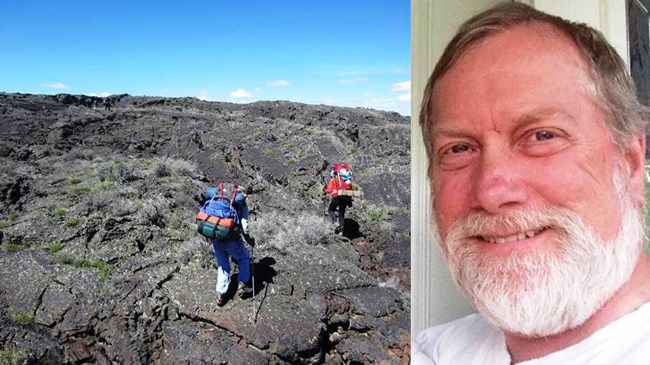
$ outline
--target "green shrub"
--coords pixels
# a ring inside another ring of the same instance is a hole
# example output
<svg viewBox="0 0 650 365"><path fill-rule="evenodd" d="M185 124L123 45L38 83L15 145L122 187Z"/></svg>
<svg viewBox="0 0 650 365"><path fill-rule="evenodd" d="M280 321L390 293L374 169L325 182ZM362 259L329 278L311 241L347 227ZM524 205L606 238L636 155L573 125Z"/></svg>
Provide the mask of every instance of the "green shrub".
<svg viewBox="0 0 650 365"><path fill-rule="evenodd" d="M56 261L60 264L70 265L74 265L73 264L75 260L74 257L70 255L63 252L58 252L55 257Z"/></svg>
<svg viewBox="0 0 650 365"><path fill-rule="evenodd" d="M20 212L13 211L15 212L11 212L8 216L9 220L13 221L19 217L20 216Z"/></svg>
<svg viewBox="0 0 650 365"><path fill-rule="evenodd" d="M27 353L21 350L15 349L0 349L0 364L5 365L19 365L24 363L29 357Z"/></svg>
<svg viewBox="0 0 650 365"><path fill-rule="evenodd" d="M288 140L284 140L286 141L281 142L281 146L286 149L292 149L296 147L296 143L294 141Z"/></svg>
<svg viewBox="0 0 650 365"><path fill-rule="evenodd" d="M64 225L67 227L73 227L77 226L80 222L80 220L78 219L71 219L66 221L65 221Z"/></svg>
<svg viewBox="0 0 650 365"><path fill-rule="evenodd" d="M67 209L63 208L56 208L55 213L54 211L55 216L61 217L66 215L68 211Z"/></svg>
<svg viewBox="0 0 650 365"><path fill-rule="evenodd" d="M80 177L72 176L73 177L69 177L68 180L69 184L74 185L78 184L83 180Z"/></svg>
<svg viewBox="0 0 650 365"><path fill-rule="evenodd" d="M95 337L88 335L87 337L86 335L85 342L86 346L91 347L97 342L97 339Z"/></svg>
<svg viewBox="0 0 650 365"><path fill-rule="evenodd" d="M26 313L22 312L19 310L15 308L10 308L8 312L9 316L10 319L15 322L22 324L29 324L33 323L34 319L34 314Z"/></svg>
<svg viewBox="0 0 650 365"><path fill-rule="evenodd" d="M69 188L69 192L74 196L77 196L88 193L92 190L90 189L92 188L86 187L73 186Z"/></svg>
<svg viewBox="0 0 650 365"><path fill-rule="evenodd" d="M409 215L410 213L410 209L406 207L396 207L392 209L392 213L394 214L401 215Z"/></svg>
<svg viewBox="0 0 650 365"><path fill-rule="evenodd" d="M367 206L366 207L366 212L370 220L376 222L384 220L386 217L386 213L382 208L374 206L375 205L369 205Z"/></svg>
<svg viewBox="0 0 650 365"><path fill-rule="evenodd" d="M97 260L85 259L78 259L69 254L60 252L55 256L57 262L61 264L68 265L78 268L90 268L99 270L99 275L98 277L100 281L105 281L110 275L112 270L112 266L102 261Z"/></svg>
<svg viewBox="0 0 650 365"><path fill-rule="evenodd" d="M62 246L60 243L56 242L50 242L41 246L42 249L50 252L51 253L55 253L59 252L62 248Z"/></svg>
<svg viewBox="0 0 650 365"><path fill-rule="evenodd" d="M102 181L97 184L97 188L100 190L108 190L116 188L116 183L113 181L112 181L104 180L106 181Z"/></svg>
<svg viewBox="0 0 650 365"><path fill-rule="evenodd" d="M8 242L5 246L5 250L9 252L17 252L25 249L29 246L23 244L9 243Z"/></svg>
<svg viewBox="0 0 650 365"><path fill-rule="evenodd" d="M265 149L263 153L265 153L263 154L269 157L274 155L274 151L272 149L268 148L266 149Z"/></svg>
<svg viewBox="0 0 650 365"><path fill-rule="evenodd" d="M0 229L2 229L7 228L11 226L11 221L9 220L0 220Z"/></svg>
<svg viewBox="0 0 650 365"><path fill-rule="evenodd" d="M102 181L114 182L117 181L117 178L114 172L109 172L107 175L103 176L103 180Z"/></svg>
<svg viewBox="0 0 650 365"><path fill-rule="evenodd" d="M143 166L142 166L144 170L148 170L152 168L153 166L153 161L149 159L143 162Z"/></svg>

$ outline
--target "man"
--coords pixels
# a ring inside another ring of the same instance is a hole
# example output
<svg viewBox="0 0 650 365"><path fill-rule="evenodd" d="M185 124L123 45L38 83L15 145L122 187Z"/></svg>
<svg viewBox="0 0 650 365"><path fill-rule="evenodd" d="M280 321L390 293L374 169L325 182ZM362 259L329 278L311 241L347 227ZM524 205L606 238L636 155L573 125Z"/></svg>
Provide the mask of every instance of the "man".
<svg viewBox="0 0 650 365"><path fill-rule="evenodd" d="M237 280L239 281L237 293L240 298L245 297L250 291L250 255L241 238L242 236L254 248L255 241L250 234L248 224L249 210L245 200L246 196L241 187L235 189L232 193L233 197L230 195L224 195L231 193L222 185L218 188L220 192L213 192L218 198L230 203L232 207L236 209L240 220L238 227L224 240L212 239L211 242L217 266L217 273L216 296L217 303L220 307L225 304L227 300L226 294L230 284L230 277L231 271L230 258L237 262L238 270Z"/></svg>
<svg viewBox="0 0 650 365"><path fill-rule="evenodd" d="M111 102L109 98L107 96L104 100L103 104L104 104L106 112L107 111L111 111Z"/></svg>
<svg viewBox="0 0 650 365"><path fill-rule="evenodd" d="M425 91L420 119L429 161L435 235L454 279L479 313L421 332L413 342L413 363L454 364L649 364L650 356L650 264L643 250L644 162L647 112L638 102L624 63L599 33L584 25L571 23L517 3L505 3L476 16L463 25L435 67Z"/></svg>
<svg viewBox="0 0 650 365"><path fill-rule="evenodd" d="M345 217L345 212L347 207L352 205L352 196L339 195L341 191L344 190L348 191L352 189L352 174L348 165L340 164L336 164L334 168L331 172L331 178L327 186L323 188L323 194L332 194L332 199L328 208L328 212L332 225L336 225L335 229L335 233L344 233ZM338 226L337 223L337 207L338 209Z"/></svg>

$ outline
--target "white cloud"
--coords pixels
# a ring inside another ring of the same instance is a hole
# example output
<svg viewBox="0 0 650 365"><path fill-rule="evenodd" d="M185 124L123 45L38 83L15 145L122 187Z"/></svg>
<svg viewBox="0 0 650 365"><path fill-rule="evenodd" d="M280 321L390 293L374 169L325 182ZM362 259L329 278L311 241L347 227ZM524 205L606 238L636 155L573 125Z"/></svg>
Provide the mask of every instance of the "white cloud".
<svg viewBox="0 0 650 365"><path fill-rule="evenodd" d="M410 115L410 103L406 103L401 100L394 98L371 98L373 99L366 100L363 104L363 106L375 109L391 111L397 112L403 115ZM406 95L411 95L409 94L403 94Z"/></svg>
<svg viewBox="0 0 650 365"><path fill-rule="evenodd" d="M411 100L411 94L410 92L408 93L399 95L398 98L399 101L402 102L410 102Z"/></svg>
<svg viewBox="0 0 650 365"><path fill-rule="evenodd" d="M266 86L271 87L279 87L288 86L289 84L286 80L278 79L280 80L275 80L267 82Z"/></svg>
<svg viewBox="0 0 650 365"><path fill-rule="evenodd" d="M365 105L371 107L387 107L395 105L395 100L391 98L371 98L365 102Z"/></svg>
<svg viewBox="0 0 650 365"><path fill-rule="evenodd" d="M394 84L391 90L394 91L410 91L411 87L411 83L409 79L408 81L400 82Z"/></svg>
<svg viewBox="0 0 650 365"><path fill-rule="evenodd" d="M376 95L370 96L368 97L364 95L363 97L358 97L338 99L328 98L322 99L322 104L329 105L355 108L356 107L361 107L389 111L394 111L404 115L410 115L410 103L400 101L398 97L390 96L385 97Z"/></svg>
<svg viewBox="0 0 650 365"><path fill-rule="evenodd" d="M243 89L239 89L229 93L229 96L232 98L249 98L253 96L250 93Z"/></svg>
<svg viewBox="0 0 650 365"><path fill-rule="evenodd" d="M338 80L338 83L342 85L352 85L366 82L367 81L367 77L357 77L353 78L347 79L342 79Z"/></svg>
<svg viewBox="0 0 650 365"><path fill-rule="evenodd" d="M257 88L256 86L254 90L257 92L260 92L262 88L258 86Z"/></svg>
<svg viewBox="0 0 650 365"><path fill-rule="evenodd" d="M200 90L196 96L199 100L206 101L213 101L213 98L212 98L207 90Z"/></svg>
<svg viewBox="0 0 650 365"><path fill-rule="evenodd" d="M69 89L69 86L66 85L60 82L55 82L57 83L44 83L39 86L41 86L46 88L61 89Z"/></svg>
<svg viewBox="0 0 650 365"><path fill-rule="evenodd" d="M107 92L103 92L98 94L96 93L92 93L88 94L88 96L103 97L107 97L111 95L111 94Z"/></svg>

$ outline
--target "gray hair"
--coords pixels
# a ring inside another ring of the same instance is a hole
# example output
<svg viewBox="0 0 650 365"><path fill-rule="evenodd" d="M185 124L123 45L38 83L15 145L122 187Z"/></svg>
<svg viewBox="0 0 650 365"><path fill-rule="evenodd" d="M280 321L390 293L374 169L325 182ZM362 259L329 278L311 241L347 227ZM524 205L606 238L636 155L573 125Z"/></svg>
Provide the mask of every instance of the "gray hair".
<svg viewBox="0 0 650 365"><path fill-rule="evenodd" d="M586 66L587 74L591 82L590 88L597 106L605 112L606 118L605 122L613 140L619 148L625 149L631 138L646 130L649 114L648 109L639 102L633 82L627 71L627 67L616 51L598 31L584 24L573 22L541 12L527 5L514 2L506 2L479 14L465 22L447 46L431 74L424 92L419 118L426 149L430 162L433 156L431 141L430 101L435 83L474 45L487 38L514 26L534 24L548 24L575 44Z"/></svg>

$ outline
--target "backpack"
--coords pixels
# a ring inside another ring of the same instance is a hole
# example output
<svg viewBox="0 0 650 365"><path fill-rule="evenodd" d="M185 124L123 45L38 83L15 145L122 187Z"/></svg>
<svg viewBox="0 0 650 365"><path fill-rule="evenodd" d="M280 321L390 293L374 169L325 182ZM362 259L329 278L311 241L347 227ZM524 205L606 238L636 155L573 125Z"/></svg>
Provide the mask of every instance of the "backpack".
<svg viewBox="0 0 650 365"><path fill-rule="evenodd" d="M335 163L332 168L330 172L330 177L334 177L337 173L346 183L351 184L352 176L352 172L349 164L343 163Z"/></svg>
<svg viewBox="0 0 650 365"><path fill-rule="evenodd" d="M330 177L339 176L341 189L339 190L337 194L339 198L347 199L351 202L352 197L360 196L360 192L353 190L352 185L352 172L349 164L343 163L335 163L332 168L330 172Z"/></svg>
<svg viewBox="0 0 650 365"><path fill-rule="evenodd" d="M202 235L210 239L224 240L232 237L238 234L238 227L240 223L240 218L236 206L245 202L245 194L239 190L237 184L226 184L222 182L218 187L209 187L203 194L204 203L200 210L196 215L197 231Z"/></svg>

